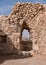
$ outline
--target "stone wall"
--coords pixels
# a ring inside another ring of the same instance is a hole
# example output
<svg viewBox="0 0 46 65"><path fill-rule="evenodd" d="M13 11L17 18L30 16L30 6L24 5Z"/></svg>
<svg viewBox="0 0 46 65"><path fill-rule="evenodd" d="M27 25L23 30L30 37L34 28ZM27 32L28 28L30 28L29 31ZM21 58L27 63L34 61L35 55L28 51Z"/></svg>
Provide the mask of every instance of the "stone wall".
<svg viewBox="0 0 46 65"><path fill-rule="evenodd" d="M24 28L28 29L30 33L30 41L32 41L32 50L35 52L42 53L40 54L44 53L42 54L46 53L46 5L38 4L40 3L35 4L28 2L29 3L25 3L21 2L23 3L17 2L19 3L16 3L11 12L8 16L0 16L0 30L2 30L7 36L7 40L6 45L4 42L4 47L2 48L6 47L5 48L3 51L5 51L5 53L9 53L13 52L11 53L15 52L16 54L17 50L21 50L20 49L21 45L20 47L21 41L21 33L23 29ZM2 52L2 50L0 51Z"/></svg>

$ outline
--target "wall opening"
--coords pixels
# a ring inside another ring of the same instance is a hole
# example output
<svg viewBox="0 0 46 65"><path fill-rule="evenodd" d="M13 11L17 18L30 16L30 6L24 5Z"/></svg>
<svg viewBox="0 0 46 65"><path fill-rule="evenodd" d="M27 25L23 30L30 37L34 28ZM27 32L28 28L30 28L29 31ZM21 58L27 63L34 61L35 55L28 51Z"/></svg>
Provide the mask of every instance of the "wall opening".
<svg viewBox="0 0 46 65"><path fill-rule="evenodd" d="M5 35L0 35L0 42L1 44L6 43L7 36Z"/></svg>
<svg viewBox="0 0 46 65"><path fill-rule="evenodd" d="M32 50L32 41L30 39L30 30L26 23L23 23L23 27L22 28L21 33L20 46L20 50L23 51L28 51Z"/></svg>
<svg viewBox="0 0 46 65"><path fill-rule="evenodd" d="M7 36L1 29L0 32L0 44L2 44L6 43L7 37Z"/></svg>

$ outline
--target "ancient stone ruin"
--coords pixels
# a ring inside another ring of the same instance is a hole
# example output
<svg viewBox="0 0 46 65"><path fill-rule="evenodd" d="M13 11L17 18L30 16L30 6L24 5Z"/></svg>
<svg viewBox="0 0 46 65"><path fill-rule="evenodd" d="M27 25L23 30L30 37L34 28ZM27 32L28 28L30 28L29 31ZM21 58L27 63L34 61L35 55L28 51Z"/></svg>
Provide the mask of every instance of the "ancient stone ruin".
<svg viewBox="0 0 46 65"><path fill-rule="evenodd" d="M29 51L34 53L35 55L35 53L42 54L46 54L46 5L43 5L38 3L34 4L29 2L25 3L27 2L24 3L23 1L22 3L18 2L19 3L16 3L11 12L8 16L3 16L5 15L0 16L0 53L13 53L17 54L19 50L20 51ZM24 29L28 30L30 35L29 41L25 41L27 42L23 41L22 40L22 33Z"/></svg>

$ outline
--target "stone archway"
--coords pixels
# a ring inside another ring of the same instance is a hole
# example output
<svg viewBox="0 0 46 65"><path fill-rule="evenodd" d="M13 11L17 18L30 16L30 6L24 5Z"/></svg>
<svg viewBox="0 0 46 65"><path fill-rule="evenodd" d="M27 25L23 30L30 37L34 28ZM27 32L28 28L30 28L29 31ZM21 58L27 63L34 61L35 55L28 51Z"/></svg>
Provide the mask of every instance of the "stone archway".
<svg viewBox="0 0 46 65"><path fill-rule="evenodd" d="M23 51L28 51L32 50L32 41L30 39L30 29L26 23L24 22L22 26L22 28L20 38L20 50ZM29 35L27 39L27 36L25 40L24 41L25 36L22 40L23 32L24 30L28 31L24 33L26 34L28 32Z"/></svg>

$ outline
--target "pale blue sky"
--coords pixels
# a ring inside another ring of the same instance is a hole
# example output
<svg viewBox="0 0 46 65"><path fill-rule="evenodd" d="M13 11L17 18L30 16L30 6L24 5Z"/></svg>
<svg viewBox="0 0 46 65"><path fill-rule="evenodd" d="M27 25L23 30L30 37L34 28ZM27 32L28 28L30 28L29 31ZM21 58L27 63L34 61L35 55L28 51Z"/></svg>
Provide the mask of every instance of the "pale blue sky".
<svg viewBox="0 0 46 65"><path fill-rule="evenodd" d="M22 40L25 40L25 41L27 40L28 41L29 40L29 36L30 36L28 30L25 30L25 28L22 33ZM26 39L26 40L25 39Z"/></svg>
<svg viewBox="0 0 46 65"><path fill-rule="evenodd" d="M37 2L41 3L46 4L46 0L0 0L0 15L5 14L3 15L8 15L11 11L13 5L17 2L33 2L33 3Z"/></svg>

